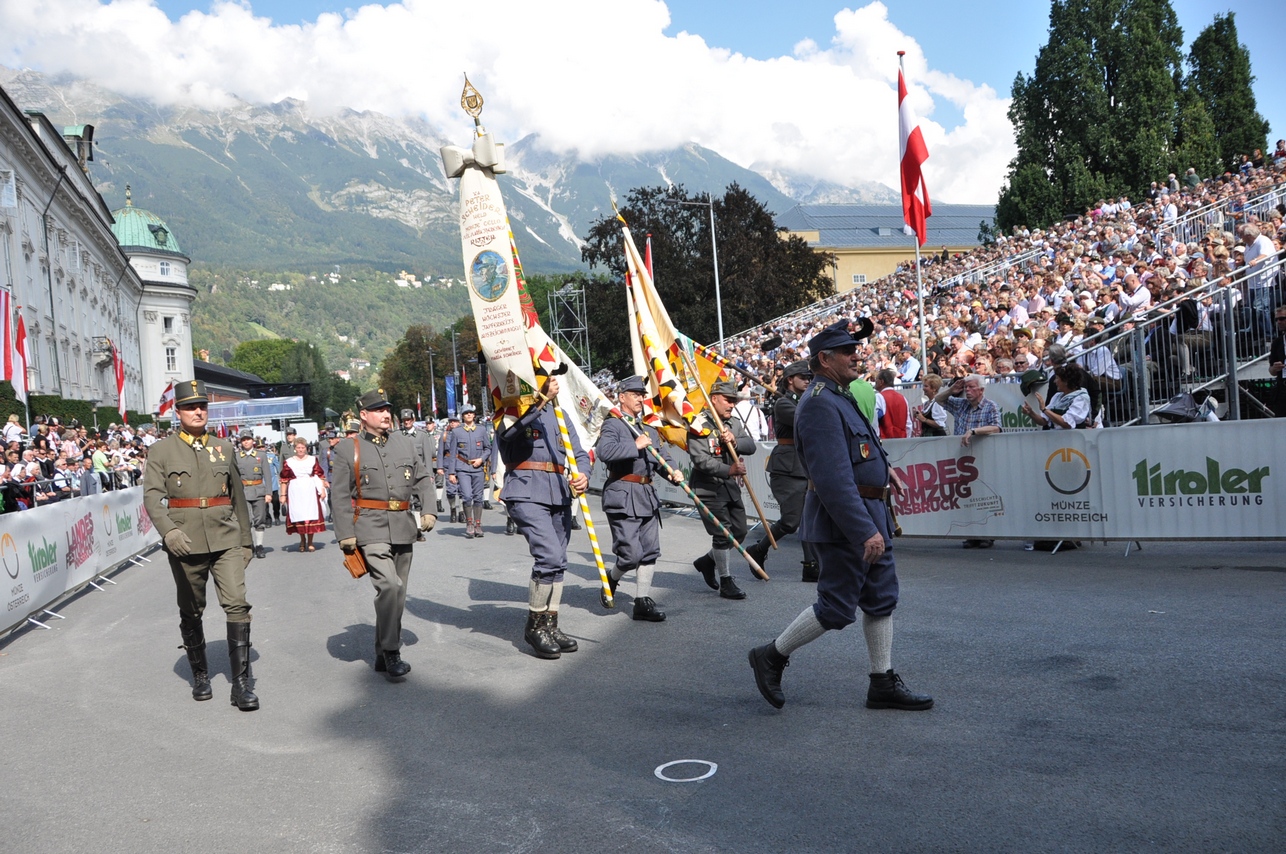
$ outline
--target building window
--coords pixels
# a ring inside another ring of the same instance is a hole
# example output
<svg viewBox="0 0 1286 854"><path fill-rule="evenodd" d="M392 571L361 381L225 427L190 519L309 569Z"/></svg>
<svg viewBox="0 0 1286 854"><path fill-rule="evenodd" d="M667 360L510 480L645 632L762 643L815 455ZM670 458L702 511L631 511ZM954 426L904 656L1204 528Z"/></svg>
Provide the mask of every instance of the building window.
<svg viewBox="0 0 1286 854"><path fill-rule="evenodd" d="M865 274L852 274L852 285L865 285L867 282L867 278Z"/></svg>
<svg viewBox="0 0 1286 854"><path fill-rule="evenodd" d="M166 371L173 372L177 371L177 348L173 347L165 347L166 363Z"/></svg>
<svg viewBox="0 0 1286 854"><path fill-rule="evenodd" d="M171 269L170 261L159 261L159 272L161 276L169 276Z"/></svg>
<svg viewBox="0 0 1286 854"><path fill-rule="evenodd" d="M163 316L163 333L172 333L174 325L174 317L170 316Z"/></svg>

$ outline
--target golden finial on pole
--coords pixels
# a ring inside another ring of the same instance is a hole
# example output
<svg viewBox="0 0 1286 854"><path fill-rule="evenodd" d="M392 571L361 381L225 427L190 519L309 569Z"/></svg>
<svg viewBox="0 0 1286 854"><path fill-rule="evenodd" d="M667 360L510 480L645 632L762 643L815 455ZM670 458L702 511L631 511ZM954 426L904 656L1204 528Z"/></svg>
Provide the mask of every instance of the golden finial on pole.
<svg viewBox="0 0 1286 854"><path fill-rule="evenodd" d="M479 91L469 82L466 71L461 100L461 105L464 111L473 118L477 127L481 130L480 115L485 102Z"/></svg>

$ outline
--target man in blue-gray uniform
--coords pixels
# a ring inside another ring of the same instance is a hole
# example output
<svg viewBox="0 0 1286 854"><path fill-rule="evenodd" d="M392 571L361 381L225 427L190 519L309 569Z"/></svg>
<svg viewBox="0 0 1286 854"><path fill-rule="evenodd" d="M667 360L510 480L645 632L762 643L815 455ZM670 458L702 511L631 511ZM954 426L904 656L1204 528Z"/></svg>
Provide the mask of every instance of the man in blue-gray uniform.
<svg viewBox="0 0 1286 854"><path fill-rule="evenodd" d="M637 587L633 608L633 620L657 622L663 621L666 615L658 610L650 594L655 564L660 555L660 503L652 482L654 475L664 475L664 469L646 449L650 446L655 447L672 472L671 479L678 483L683 477L661 442L657 431L638 420L648 391L641 377L634 376L624 380L618 388L620 418L612 417L605 421L596 447L598 456L607 466L608 476L602 492L602 506L611 528L616 565L609 573L610 588L614 596L619 581L629 570L635 570Z"/></svg>
<svg viewBox="0 0 1286 854"><path fill-rule="evenodd" d="M554 411L559 385L557 377L549 377L545 384L538 405L532 407L511 426L496 432L500 455L506 469L505 484L500 495L519 532L526 538L534 563L529 584L529 612L524 637L539 658L558 659L562 653L576 651L579 644L560 630L558 619L571 526L571 506L573 499L588 488L589 461L574 430L569 429L578 475L572 480L566 467L567 457Z"/></svg>
<svg viewBox="0 0 1286 854"><path fill-rule="evenodd" d="M484 467L492 453L492 442L488 431L476 422L476 408L470 404L464 406L461 411L463 423L450 431L444 439L441 452L448 479L458 485L466 527L466 538L483 537L481 519L483 508L485 481Z"/></svg>
<svg viewBox="0 0 1286 854"><path fill-rule="evenodd" d="M795 447L795 417L799 398L813 378L807 362L802 360L788 365L783 374L783 392L774 403L773 426L777 444L770 454L767 470L772 492L780 507L780 519L770 527L773 538L779 540L799 529L809 480ZM804 556L802 578L803 582L815 582L818 577L818 566L812 543L802 542ZM765 532L764 537L746 549L763 567L771 545Z"/></svg>
<svg viewBox="0 0 1286 854"><path fill-rule="evenodd" d="M815 544L820 567L816 602L800 613L775 641L751 650L748 656L761 694L777 709L785 705L780 680L791 653L830 630L839 630L854 622L859 608L863 613L863 628L870 660L870 679L866 707L923 710L933 707L933 698L911 692L891 667L892 613L898 603L898 583L892 551L892 518L886 501L891 490L904 497L906 488L889 465L874 428L860 410L847 388L860 371L856 345L874 331L870 321L863 318L855 335L844 320L827 327L809 341L810 365L815 377L798 404L795 422L796 449L811 481L803 513L802 538Z"/></svg>
<svg viewBox="0 0 1286 854"><path fill-rule="evenodd" d="M715 382L710 389L710 403L724 424L724 430L719 432L709 414L704 412L696 420L688 437L688 449L692 464L691 486L697 497L739 543L744 539L748 530L740 482L747 470L743 460L733 461L732 450L741 458L755 453L757 446L739 419L733 415L733 409L740 399L735 383L724 380ZM711 588L717 590L722 598L738 600L747 596L736 584L731 572L732 541L710 521L703 517L705 528L712 538L711 551L692 562Z"/></svg>

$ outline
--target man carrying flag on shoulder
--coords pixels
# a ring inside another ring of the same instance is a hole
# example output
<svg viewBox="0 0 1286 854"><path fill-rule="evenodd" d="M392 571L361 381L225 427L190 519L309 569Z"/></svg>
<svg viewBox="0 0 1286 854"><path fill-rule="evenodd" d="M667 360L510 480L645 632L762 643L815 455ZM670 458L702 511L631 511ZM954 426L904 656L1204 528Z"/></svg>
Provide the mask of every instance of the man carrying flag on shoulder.
<svg viewBox="0 0 1286 854"><path fill-rule="evenodd" d="M739 543L745 539L748 529L740 479L748 472L744 460L733 458L754 454L758 447L739 419L733 415L733 409L739 400L739 392L734 382L720 379L710 387L710 404L725 426L721 432L716 430L714 419L704 410L694 422L688 440L688 449L692 463L691 485L696 496L722 524L725 530L703 516L703 522L712 539L712 547L708 553L696 559L693 564L702 574L707 584L723 598L738 600L746 598L745 592L739 588L731 574L732 541L728 537L729 532Z"/></svg>

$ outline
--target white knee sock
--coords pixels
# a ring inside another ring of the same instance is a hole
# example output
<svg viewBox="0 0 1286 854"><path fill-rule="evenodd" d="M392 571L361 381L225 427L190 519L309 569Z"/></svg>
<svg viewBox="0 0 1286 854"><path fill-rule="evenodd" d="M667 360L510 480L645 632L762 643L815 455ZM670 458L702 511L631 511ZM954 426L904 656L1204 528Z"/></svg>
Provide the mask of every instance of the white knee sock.
<svg viewBox="0 0 1286 854"><path fill-rule="evenodd" d="M547 610L551 612L557 612L561 601L564 583L562 582L556 582L551 585L551 592Z"/></svg>
<svg viewBox="0 0 1286 854"><path fill-rule="evenodd" d="M254 546L258 547L263 545L264 539L264 531L255 529L252 529L252 542Z"/></svg>
<svg viewBox="0 0 1286 854"><path fill-rule="evenodd" d="M875 617L863 614L863 631L866 639L870 661L870 672L882 674L891 669L892 621L891 616Z"/></svg>
<svg viewBox="0 0 1286 854"><path fill-rule="evenodd" d="M609 572L609 578L614 581L619 581L627 571L621 569L618 562Z"/></svg>
<svg viewBox="0 0 1286 854"><path fill-rule="evenodd" d="M655 566L654 564L641 564L636 570L636 582L637 586L636 595L636 599L641 599L645 597L650 597L650 594Z"/></svg>
<svg viewBox="0 0 1286 854"><path fill-rule="evenodd" d="M529 583L529 609L534 612L541 613L549 609L549 605L552 592L552 585L545 584L541 584L535 579L531 579Z"/></svg>
<svg viewBox="0 0 1286 854"><path fill-rule="evenodd" d="M780 654L788 656L797 649L822 636L826 630L820 623L812 606L807 606L781 634L773 643Z"/></svg>

